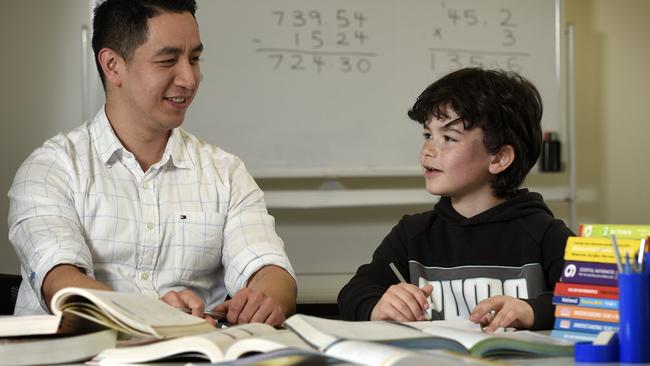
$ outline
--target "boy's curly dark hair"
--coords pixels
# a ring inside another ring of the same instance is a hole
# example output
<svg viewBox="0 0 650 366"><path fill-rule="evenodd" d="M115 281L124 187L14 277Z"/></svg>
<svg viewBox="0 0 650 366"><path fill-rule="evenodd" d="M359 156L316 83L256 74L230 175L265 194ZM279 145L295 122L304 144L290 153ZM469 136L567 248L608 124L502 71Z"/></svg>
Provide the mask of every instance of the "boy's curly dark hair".
<svg viewBox="0 0 650 366"><path fill-rule="evenodd" d="M433 115L437 118L446 117L445 111L450 108L461 118L465 129L480 128L484 131L484 145L489 153L496 153L503 145L511 145L515 153L514 161L507 169L494 177L491 183L494 192L497 197L507 198L512 196L523 182L526 176L537 160L541 150L542 141L541 122L543 107L540 94L532 83L516 73L497 70L487 70L479 68L465 68L448 74L427 87L418 98L408 114L411 119L424 125Z"/></svg>

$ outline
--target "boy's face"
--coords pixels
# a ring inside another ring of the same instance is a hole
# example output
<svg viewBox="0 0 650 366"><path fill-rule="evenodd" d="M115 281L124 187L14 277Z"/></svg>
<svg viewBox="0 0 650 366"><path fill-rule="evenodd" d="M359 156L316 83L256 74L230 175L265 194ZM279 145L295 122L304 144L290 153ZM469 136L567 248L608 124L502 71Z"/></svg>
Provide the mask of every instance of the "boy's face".
<svg viewBox="0 0 650 366"><path fill-rule="evenodd" d="M148 36L146 42L135 49L132 59L127 62L121 81L122 95L121 102L133 119L147 129L160 130L167 130L177 127L183 122L185 114L197 91L200 79L199 57L202 50L202 46L196 21L189 12L183 13L163 13L148 20Z"/></svg>
<svg viewBox="0 0 650 366"><path fill-rule="evenodd" d="M491 175L489 167L495 156L487 152L483 142L483 132L479 127L468 130L463 127L463 122L454 111L448 108L446 112L448 117L441 116L439 120L434 116L424 124L424 133L425 141L422 148L420 157L425 179L427 191L432 194L450 197L455 202L475 200L479 202L493 196L493 192L490 186Z"/></svg>

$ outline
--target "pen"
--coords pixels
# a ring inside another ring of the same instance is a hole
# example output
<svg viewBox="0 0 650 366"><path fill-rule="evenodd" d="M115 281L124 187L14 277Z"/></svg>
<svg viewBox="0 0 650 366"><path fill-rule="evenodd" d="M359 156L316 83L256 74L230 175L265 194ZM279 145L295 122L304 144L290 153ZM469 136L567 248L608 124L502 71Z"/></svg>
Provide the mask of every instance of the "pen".
<svg viewBox="0 0 650 366"><path fill-rule="evenodd" d="M212 311L204 311L204 315L207 315L215 319L222 319L226 318L226 314L222 312ZM179 310L185 313L190 314L192 313L192 309L185 307L181 308L176 308Z"/></svg>
<svg viewBox="0 0 650 366"><path fill-rule="evenodd" d="M408 283L401 274L392 261L391 263L390 261L389 266L396 276L401 283ZM426 320L430 321L432 320L431 317L427 311L423 311L424 317L425 315Z"/></svg>

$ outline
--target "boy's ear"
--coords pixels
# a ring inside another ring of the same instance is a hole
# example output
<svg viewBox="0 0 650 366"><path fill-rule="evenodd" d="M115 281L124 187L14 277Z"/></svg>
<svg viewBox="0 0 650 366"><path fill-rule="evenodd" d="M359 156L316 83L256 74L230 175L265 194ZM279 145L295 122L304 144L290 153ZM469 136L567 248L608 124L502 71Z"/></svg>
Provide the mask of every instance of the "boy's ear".
<svg viewBox="0 0 650 366"><path fill-rule="evenodd" d="M492 157L489 167L489 172L494 175L496 175L504 171L511 165L515 158L515 154L514 149L511 145L503 145Z"/></svg>
<svg viewBox="0 0 650 366"><path fill-rule="evenodd" d="M124 60L113 50L109 48L102 48L99 52L97 57L104 74L106 82L119 87L122 82L121 78L123 70Z"/></svg>

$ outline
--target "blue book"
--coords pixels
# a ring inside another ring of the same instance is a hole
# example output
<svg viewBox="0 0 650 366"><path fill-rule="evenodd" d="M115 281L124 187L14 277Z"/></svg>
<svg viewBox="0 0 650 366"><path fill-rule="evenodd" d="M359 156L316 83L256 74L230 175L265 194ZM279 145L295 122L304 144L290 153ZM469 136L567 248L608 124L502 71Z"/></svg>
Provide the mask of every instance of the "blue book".
<svg viewBox="0 0 650 366"><path fill-rule="evenodd" d="M559 296L553 296L552 303L556 305L568 305L595 308L618 310L618 300L610 299L583 297Z"/></svg>
<svg viewBox="0 0 650 366"><path fill-rule="evenodd" d="M560 330L554 329L551 333L551 337L557 339L568 340L576 342L588 341L592 341L596 339L597 334L593 333L587 333L571 331Z"/></svg>
<svg viewBox="0 0 650 366"><path fill-rule="evenodd" d="M559 330L582 332L597 334L602 331L611 331L618 332L619 327L618 323L604 322L595 321L589 320L575 319L563 318L556 318L554 329Z"/></svg>

